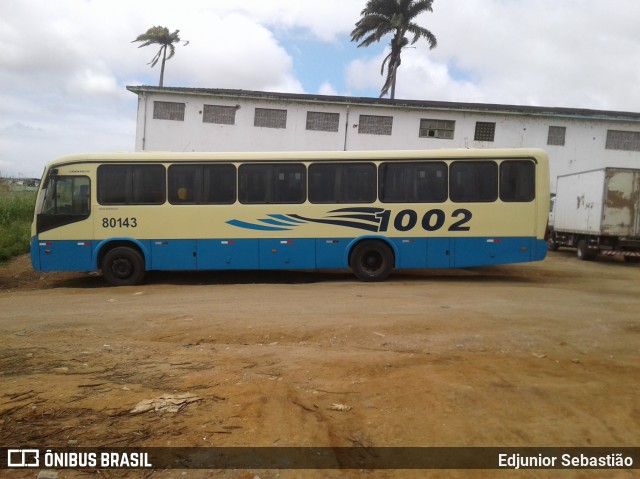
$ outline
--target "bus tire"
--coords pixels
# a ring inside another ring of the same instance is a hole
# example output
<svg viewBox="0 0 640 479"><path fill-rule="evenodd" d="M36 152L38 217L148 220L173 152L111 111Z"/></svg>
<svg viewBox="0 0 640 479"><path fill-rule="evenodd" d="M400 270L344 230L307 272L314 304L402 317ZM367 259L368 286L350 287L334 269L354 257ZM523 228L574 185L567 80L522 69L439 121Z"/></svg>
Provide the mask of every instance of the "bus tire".
<svg viewBox="0 0 640 479"><path fill-rule="evenodd" d="M350 266L356 277L362 281L369 282L378 282L386 280L392 271L394 264L394 259L393 252L387 244L378 240L365 240L355 246L350 257Z"/></svg>
<svg viewBox="0 0 640 479"><path fill-rule="evenodd" d="M136 250L125 246L121 246L108 251L105 255L102 262L102 275L106 281L115 286L129 286L139 284L143 279L145 272L145 266L143 256Z"/></svg>

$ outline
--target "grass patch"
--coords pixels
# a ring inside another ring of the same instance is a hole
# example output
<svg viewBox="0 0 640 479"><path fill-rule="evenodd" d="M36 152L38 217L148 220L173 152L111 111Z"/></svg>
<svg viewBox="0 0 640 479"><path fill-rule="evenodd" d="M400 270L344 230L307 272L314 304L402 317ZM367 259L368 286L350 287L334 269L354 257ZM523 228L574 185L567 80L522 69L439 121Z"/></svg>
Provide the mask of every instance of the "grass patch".
<svg viewBox="0 0 640 479"><path fill-rule="evenodd" d="M0 263L3 263L14 257L28 252L30 243L30 231L36 197L36 193L32 192L10 192L6 185L0 185Z"/></svg>

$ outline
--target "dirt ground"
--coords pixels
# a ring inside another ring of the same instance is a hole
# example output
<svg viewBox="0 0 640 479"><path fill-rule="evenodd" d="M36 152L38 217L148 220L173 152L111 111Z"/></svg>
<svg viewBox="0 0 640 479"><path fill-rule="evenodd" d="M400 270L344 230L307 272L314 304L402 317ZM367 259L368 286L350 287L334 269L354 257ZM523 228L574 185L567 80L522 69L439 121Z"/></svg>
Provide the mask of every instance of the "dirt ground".
<svg viewBox="0 0 640 479"><path fill-rule="evenodd" d="M363 284L346 272L278 272L150 273L141 287L108 287L99 275L82 273L33 273L27 255L0 267L0 446L137 446L640 446L640 265L607 259L581 263L570 250L551 253L544 262L484 268L397 273L384 283ZM151 478L226 477L245 479L352 477L383 478L538 478L632 478L638 471L574 471L244 470L60 471L58 478L115 477ZM130 412L143 400L188 394L194 399L174 412L152 410L135 415ZM2 477L35 478L38 471L2 471Z"/></svg>

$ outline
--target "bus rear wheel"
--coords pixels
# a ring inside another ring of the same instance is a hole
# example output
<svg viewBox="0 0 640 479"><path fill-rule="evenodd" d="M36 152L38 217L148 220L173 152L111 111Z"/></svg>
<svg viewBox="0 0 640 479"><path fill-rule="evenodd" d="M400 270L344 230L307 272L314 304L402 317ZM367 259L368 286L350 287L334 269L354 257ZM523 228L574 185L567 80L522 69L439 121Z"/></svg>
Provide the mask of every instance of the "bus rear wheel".
<svg viewBox="0 0 640 479"><path fill-rule="evenodd" d="M137 251L129 247L122 246L114 248L105 254L102 263L102 274L106 281L115 286L129 286L139 284L143 279L145 272L144 260L141 254Z"/></svg>
<svg viewBox="0 0 640 479"><path fill-rule="evenodd" d="M390 274L393 267L394 259L393 254L388 245L381 241L373 240L366 240L356 245L351 255L350 266L356 277L362 281L371 282L377 282L386 280Z"/></svg>

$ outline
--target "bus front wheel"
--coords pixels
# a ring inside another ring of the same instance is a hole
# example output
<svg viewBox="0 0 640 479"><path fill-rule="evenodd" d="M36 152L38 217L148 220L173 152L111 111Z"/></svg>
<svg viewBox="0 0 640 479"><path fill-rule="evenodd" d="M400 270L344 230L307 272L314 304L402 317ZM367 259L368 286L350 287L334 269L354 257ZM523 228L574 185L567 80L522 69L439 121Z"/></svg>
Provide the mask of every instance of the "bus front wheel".
<svg viewBox="0 0 640 479"><path fill-rule="evenodd" d="M105 254L102 263L102 274L106 281L115 286L129 286L139 284L143 279L145 272L144 260L141 254L137 251L131 248L122 246L114 248Z"/></svg>
<svg viewBox="0 0 640 479"><path fill-rule="evenodd" d="M350 266L356 277L362 281L371 282L385 281L390 274L393 267L394 260L392 251L388 245L381 241L373 240L365 240L357 245L352 253L350 261Z"/></svg>

